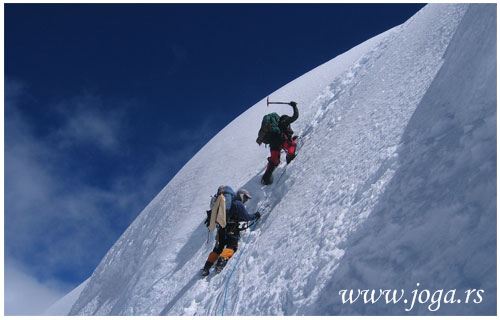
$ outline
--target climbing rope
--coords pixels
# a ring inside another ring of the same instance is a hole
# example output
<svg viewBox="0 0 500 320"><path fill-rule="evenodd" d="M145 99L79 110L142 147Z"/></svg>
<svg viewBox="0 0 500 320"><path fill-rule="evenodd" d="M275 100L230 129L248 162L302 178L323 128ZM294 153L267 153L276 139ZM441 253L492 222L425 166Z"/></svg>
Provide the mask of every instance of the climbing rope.
<svg viewBox="0 0 500 320"><path fill-rule="evenodd" d="M233 274L240 261L241 258L245 253L249 243L247 241L233 261L236 260L230 272L224 279L224 287L221 312L222 317L224 315L227 298L227 294L229 285ZM302 148L305 142L309 140L309 134L314 130L315 126L310 124L300 131L299 137L301 137L299 141L300 142L297 147L296 153L299 154L300 149ZM269 192L265 197L263 201L261 201L257 207L256 211L259 212L263 207L263 205L267 204L270 196L273 192ZM288 166L288 163L280 174L274 185L277 186L284 175ZM216 301L215 310L214 315L217 315L217 310L221 301L219 295ZM251 225L247 225L245 229L250 228L251 231L255 230L256 220ZM270 214L270 212L262 218L264 222Z"/></svg>
<svg viewBox="0 0 500 320"><path fill-rule="evenodd" d="M224 280L224 288L223 293L222 306L220 315L222 316L224 315L227 298L228 289L231 281L232 276L238 265L248 246L249 242L246 242L244 246L234 260L236 260L229 274ZM256 211L259 212L262 207L262 205L267 203L270 196L273 193L269 191L263 201L261 201ZM277 186L286 172L288 165L288 163L280 174L274 185ZM252 223L245 228L251 228L252 232L255 228L254 225L256 225L257 220ZM217 315L217 310L220 302L219 298L215 308L215 315ZM302 142L297 148L297 154L301 147L305 144ZM265 216L268 217L270 213Z"/></svg>

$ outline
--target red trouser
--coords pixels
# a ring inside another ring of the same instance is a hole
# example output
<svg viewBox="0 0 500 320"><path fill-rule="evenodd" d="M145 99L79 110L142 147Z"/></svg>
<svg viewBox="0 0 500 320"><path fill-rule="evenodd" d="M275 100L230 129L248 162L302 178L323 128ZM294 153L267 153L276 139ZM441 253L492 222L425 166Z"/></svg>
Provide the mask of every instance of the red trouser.
<svg viewBox="0 0 500 320"><path fill-rule="evenodd" d="M294 156L296 150L297 144L295 140L285 140L282 144L280 149L275 149L271 148L271 155L269 159L269 163L273 165L275 167L279 165L280 161L280 159L281 149L285 150L287 154L287 156Z"/></svg>

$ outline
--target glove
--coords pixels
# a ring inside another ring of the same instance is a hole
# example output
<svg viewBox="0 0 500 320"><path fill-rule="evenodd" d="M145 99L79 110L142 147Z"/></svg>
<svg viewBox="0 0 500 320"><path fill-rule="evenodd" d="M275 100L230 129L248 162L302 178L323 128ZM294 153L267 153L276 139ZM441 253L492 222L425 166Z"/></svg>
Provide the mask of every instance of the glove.
<svg viewBox="0 0 500 320"><path fill-rule="evenodd" d="M260 212L256 212L255 215L255 220L259 220L261 216L261 213Z"/></svg>
<svg viewBox="0 0 500 320"><path fill-rule="evenodd" d="M210 220L211 210L207 210L207 212L206 210L207 216L204 222L204 223L208 228L210 224Z"/></svg>
<svg viewBox="0 0 500 320"><path fill-rule="evenodd" d="M295 107L297 106L297 103L293 101L292 100L289 104L290 106Z"/></svg>

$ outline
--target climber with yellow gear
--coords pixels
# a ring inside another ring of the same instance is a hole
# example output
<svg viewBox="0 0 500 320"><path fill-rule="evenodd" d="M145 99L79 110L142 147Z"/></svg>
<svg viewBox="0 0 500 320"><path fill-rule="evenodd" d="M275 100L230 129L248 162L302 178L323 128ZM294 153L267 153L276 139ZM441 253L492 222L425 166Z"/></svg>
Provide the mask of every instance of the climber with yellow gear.
<svg viewBox="0 0 500 320"><path fill-rule="evenodd" d="M254 220L258 220L262 215L258 212L250 215L244 205L251 197L250 193L244 189L239 189L236 194L229 186L221 186L214 197L211 206L211 210L207 211L208 216L206 222L210 231L217 227L216 244L212 251L209 255L201 272L201 276L208 276L211 268L215 263L216 273L221 272L229 260L237 250L241 230L239 226L240 222L246 222Z"/></svg>

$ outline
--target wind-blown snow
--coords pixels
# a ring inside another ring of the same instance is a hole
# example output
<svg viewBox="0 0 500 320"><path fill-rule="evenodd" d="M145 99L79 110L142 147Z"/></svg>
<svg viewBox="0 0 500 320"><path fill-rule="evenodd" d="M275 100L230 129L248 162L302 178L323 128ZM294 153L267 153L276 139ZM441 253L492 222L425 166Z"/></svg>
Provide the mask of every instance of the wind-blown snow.
<svg viewBox="0 0 500 320"><path fill-rule="evenodd" d="M414 288L416 281L430 289L486 289L483 304L445 305L436 314L494 314L496 309L496 30L495 5L434 4L426 6L406 23L368 41L297 79L271 95L275 100L294 100L299 102L300 118L293 126L301 138L299 154L290 165L276 169L274 185L264 187L259 184L269 150L257 146L255 139L262 116L269 111L290 113L289 107L266 109L264 99L235 119L194 156L138 217L106 255L73 305L70 314L122 315L216 315L407 314L402 306L378 304L369 307L363 304L341 305L338 292L343 289ZM249 211L260 210L264 215L256 228L243 234L238 251L221 274L201 280L198 273L213 245L202 222L209 197L221 183L249 189L255 195L248 205ZM430 313L424 304L409 312L419 314Z"/></svg>
<svg viewBox="0 0 500 320"><path fill-rule="evenodd" d="M76 301L90 279L87 279L78 286L71 291L47 309L44 313L44 315L49 316L49 315L54 316L61 316L68 315L75 301Z"/></svg>

